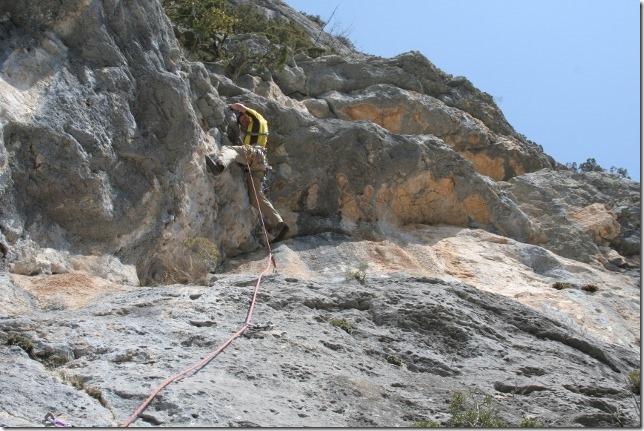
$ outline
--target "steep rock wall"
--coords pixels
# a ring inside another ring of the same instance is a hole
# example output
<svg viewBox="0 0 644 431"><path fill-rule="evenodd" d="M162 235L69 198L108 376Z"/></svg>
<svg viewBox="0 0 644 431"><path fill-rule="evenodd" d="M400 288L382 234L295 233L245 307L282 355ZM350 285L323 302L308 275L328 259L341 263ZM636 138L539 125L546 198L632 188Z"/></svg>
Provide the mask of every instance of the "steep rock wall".
<svg viewBox="0 0 644 431"><path fill-rule="evenodd" d="M2 3L2 30L9 43L3 44L2 97L6 110L2 120L3 152L8 156L1 175L4 181L0 216L4 243L16 251L31 244L81 255L114 254L127 263L138 266L140 274L145 277L146 269L141 266L153 249L163 248L163 232L183 230L198 232L205 221L214 224L212 210L199 218L194 215L200 195L207 192L212 202L212 189L204 184L199 164L207 138L198 125L191 103L192 98L188 82L178 69L180 50L158 1L146 1L133 3L93 1L51 2ZM37 265L29 271L53 270Z"/></svg>
<svg viewBox="0 0 644 431"><path fill-rule="evenodd" d="M234 125L225 104L240 101L261 111L270 123L269 157L272 167L270 197L296 236L331 231L347 233L380 230L387 224L424 223L480 228L528 243L541 244L565 255L591 262L609 251L598 246L573 217L562 217L555 229L521 198L520 179L510 188L501 180L555 166L554 160L515 133L489 95L476 90L468 80L443 73L421 55L413 52L387 59L356 55L329 55L315 59L297 55L283 71L259 76L242 75L234 82L217 72L217 68L185 60L158 1L148 0L132 3L92 0L60 3L54 1L1 4L0 32L6 42L1 47L0 91L0 246L11 271L24 274L63 272L91 264L91 256L115 256L123 265L116 276L137 284L188 280L181 275L192 262L177 262L177 256L186 256L186 241L201 237L214 250L205 270L211 270L227 258L261 247L256 214L249 204L241 170L235 167L216 178L205 173L204 154L216 155L222 145L230 144ZM622 251L639 248L639 220L630 209L639 203L619 203L625 224L608 244ZM290 8L262 1L283 15L297 16ZM606 203L600 199L583 204ZM582 208L568 207L571 214ZM131 277L133 266L139 277Z"/></svg>

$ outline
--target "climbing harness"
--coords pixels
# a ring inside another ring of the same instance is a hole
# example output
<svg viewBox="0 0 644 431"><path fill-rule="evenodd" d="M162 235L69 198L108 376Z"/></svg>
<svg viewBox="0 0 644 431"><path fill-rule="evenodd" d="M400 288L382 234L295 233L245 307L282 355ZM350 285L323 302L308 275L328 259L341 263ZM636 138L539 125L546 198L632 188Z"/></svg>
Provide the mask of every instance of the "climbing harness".
<svg viewBox="0 0 644 431"><path fill-rule="evenodd" d="M276 265L269 242L267 229L259 205L259 199L256 187L251 175L251 182L265 238L265 242L268 249L268 264L258 276L245 321L239 330L214 351L200 361L188 368L168 378L160 384L132 415L121 425L126 428L139 417L161 390L176 380L193 371L197 371L205 366L237 338L241 336L248 328L252 327L251 320L255 305L262 277L271 269L271 264L275 270ZM247 156L246 159L248 171L250 171L250 164Z"/></svg>

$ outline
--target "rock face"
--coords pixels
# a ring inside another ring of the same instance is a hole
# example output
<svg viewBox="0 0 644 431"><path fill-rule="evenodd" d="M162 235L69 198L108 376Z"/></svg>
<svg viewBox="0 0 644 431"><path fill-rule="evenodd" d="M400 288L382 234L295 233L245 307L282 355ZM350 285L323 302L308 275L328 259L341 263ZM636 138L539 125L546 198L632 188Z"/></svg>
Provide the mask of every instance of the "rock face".
<svg viewBox="0 0 644 431"><path fill-rule="evenodd" d="M282 85L283 90L299 97L314 116L321 118L339 118L345 120L369 120L396 134L431 134L441 139L474 165L477 171L496 180L500 180L547 167L553 167L553 161L544 154L540 148L522 141L507 122L489 95L476 90L464 77L453 77L438 70L418 52L411 52L392 59L373 58L366 60L347 61L334 57L323 57L315 60L303 59L297 62L298 69L304 72L297 76L301 82L287 82ZM278 74L275 79L279 85L283 82ZM290 92L293 86L303 90Z"/></svg>
<svg viewBox="0 0 644 431"><path fill-rule="evenodd" d="M639 368L638 285L620 273L602 274L602 270L537 251L541 249L478 230L416 226L382 241L348 241L344 235L329 233L292 239L275 248L278 273L264 276L251 322L255 325L207 365L173 383L160 392L132 426L404 427L429 419L448 425L447 405L453 392L476 388L493 395L502 419L515 426L525 417L536 418L546 426L636 426L640 421L632 394L625 383L625 372ZM4 281L3 296L14 306L11 315L0 320L2 340L21 335L33 344L28 353L16 345L0 347L6 375L0 385L3 426L38 426L47 411L74 426L116 426L124 422L163 381L205 359L242 326L260 269L266 265L267 254L261 250L243 258L229 260L208 286L178 285L149 288L120 287L68 275L64 285L56 274L26 285L31 277L20 276ZM598 284L598 293L574 289L556 290L549 285L555 280ZM367 256L370 263L362 283L349 274ZM92 282L93 299L73 290ZM496 271L484 271L491 259L497 260ZM505 265L520 269L513 272L502 269Z"/></svg>
<svg viewBox="0 0 644 431"><path fill-rule="evenodd" d="M204 142L190 102L190 89L187 81L180 76L176 65L180 52L158 2L144 2L127 9L119 3L78 1L64 3L52 1L39 4L4 3L2 7L3 46L3 152L2 238L11 248L20 250L29 239L38 245L79 255L107 254L115 256L130 265L144 257L165 226L179 216L186 181L196 174L185 170Z"/></svg>
<svg viewBox="0 0 644 431"><path fill-rule="evenodd" d="M594 172L579 174L563 171L542 170L537 172L513 178L507 183L499 183L503 189L514 196L523 212L538 225L538 229L544 233L543 240L536 243L563 256L586 262L590 261L595 256L602 257L609 249L625 256L639 256L641 227L640 220L634 213L640 209L640 185L632 181Z"/></svg>
<svg viewBox="0 0 644 431"><path fill-rule="evenodd" d="M554 161L533 144L527 143L513 131L489 95L476 90L466 79L444 74L418 53L407 53L392 59L328 56L315 59L299 56L272 80L245 75L235 84L223 76L208 72L200 63L185 63L160 6L152 1L129 7L108 2L48 2L38 11L14 3L2 5L2 31L9 43L3 45L3 115L0 238L11 270L21 273L60 272L60 267L72 267L66 254L73 256L111 255L135 269L145 285L167 281L174 270L171 256L185 253L184 243L191 238L205 238L219 250L217 261L260 247L256 237L249 235L257 215L249 209L236 171L218 180L205 175L203 156L230 142L226 103L240 100L264 112L271 126L270 158L275 171L271 195L297 235L331 230L349 232L358 225L386 218L402 223L440 223L483 228L522 241L546 245L555 241L496 182L545 168L553 174ZM576 231L585 229L572 217L566 217L565 229L574 238L568 246L587 260L597 259L596 238L578 237ZM621 226L628 238L618 234L609 240L631 255L639 252L639 236L633 236L636 226ZM25 256L42 255L41 249L62 252L55 263L24 264ZM274 12L288 13L282 4ZM586 203L608 205L602 199Z"/></svg>
<svg viewBox="0 0 644 431"><path fill-rule="evenodd" d="M385 60L352 51L283 3L258 0L269 16L293 20L337 53L316 58L298 54L281 71L231 80L219 72L221 67L186 61L158 0L0 2L0 288L5 302L0 317L0 354L9 370L2 387L2 426L37 426L49 409L80 426L118 425L168 370L179 370L234 330L247 303L245 288L259 271L266 253L255 210L249 204L242 170L234 166L216 178L207 172L204 157L234 142L234 126L227 104L239 101L262 112L269 122L270 198L289 226L291 238L279 247L277 274L267 278L259 319L274 322L238 341L262 362L256 368L239 361L242 347L216 367L202 370L173 394L163 394L142 420L172 426L406 426L426 418L448 423L446 404L451 392L473 385L495 393L506 409L506 420L516 424L524 413L550 420L553 426L603 426L639 424L623 376L639 367L640 184L604 173L571 173L511 128L491 96L476 89L466 78L447 75L416 51ZM362 262L374 266L373 281L364 286L341 275ZM350 335L327 323L333 317L350 319L357 327ZM569 287L562 292L551 289L555 282ZM212 382L235 389L212 390ZM581 290L592 284L600 293Z"/></svg>

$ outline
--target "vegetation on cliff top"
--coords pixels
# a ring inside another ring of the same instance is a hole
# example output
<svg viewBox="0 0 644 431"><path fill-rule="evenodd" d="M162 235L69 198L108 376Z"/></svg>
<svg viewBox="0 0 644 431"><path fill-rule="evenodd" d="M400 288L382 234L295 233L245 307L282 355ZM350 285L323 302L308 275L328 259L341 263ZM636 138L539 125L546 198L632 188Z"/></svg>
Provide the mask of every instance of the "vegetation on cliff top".
<svg viewBox="0 0 644 431"><path fill-rule="evenodd" d="M217 62L226 66L226 72L231 78L250 71L260 73L266 70L277 70L283 67L291 55L302 52L312 57L316 57L328 51L317 46L300 25L286 18L269 18L258 6L249 2L234 7L226 0L162 0L162 5L174 28L178 39L187 52L192 61ZM233 37L249 34L258 36L264 40L261 47L251 46L245 39Z"/></svg>
<svg viewBox="0 0 644 431"><path fill-rule="evenodd" d="M594 158L589 158L584 162L579 164L578 166L576 162L566 164L566 167L570 169L575 172L605 172L606 170L598 164ZM621 178L625 178L630 179L628 172L625 168L618 168L612 165L608 171L608 172L612 174L616 175Z"/></svg>

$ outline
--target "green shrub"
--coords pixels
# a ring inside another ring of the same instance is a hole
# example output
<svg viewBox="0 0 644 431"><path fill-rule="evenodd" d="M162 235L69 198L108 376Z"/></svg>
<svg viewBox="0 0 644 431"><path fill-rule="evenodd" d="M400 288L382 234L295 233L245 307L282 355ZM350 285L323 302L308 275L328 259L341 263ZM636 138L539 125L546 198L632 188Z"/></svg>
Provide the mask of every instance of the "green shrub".
<svg viewBox="0 0 644 431"><path fill-rule="evenodd" d="M329 322L331 325L339 328L345 331L349 334L353 333L354 329L350 322L343 318L342 319L338 318L332 318Z"/></svg>
<svg viewBox="0 0 644 431"><path fill-rule="evenodd" d="M16 333L11 333L7 340L7 345L14 345L19 347L23 350L28 354L30 358L34 359L35 357L33 353L33 343L31 339L24 335Z"/></svg>
<svg viewBox="0 0 644 431"><path fill-rule="evenodd" d="M604 170L596 161L594 158L588 158L587 161L580 164L579 167L582 172L603 172Z"/></svg>
<svg viewBox="0 0 644 431"><path fill-rule="evenodd" d="M566 282L555 282L552 286L553 288L558 290L571 289L579 289L588 292L593 293L598 291L598 287L592 284L582 285L581 286Z"/></svg>
<svg viewBox="0 0 644 431"><path fill-rule="evenodd" d="M449 427L460 427L473 428L477 427L490 428L509 427L508 423L499 417L493 398L489 395L482 392L477 388L472 388L465 393L458 391L454 391L451 396L448 407L448 410L451 416L447 425ZM524 416L517 427L542 428L546 426L534 418ZM440 427L441 425L435 421L417 421L410 426L415 427Z"/></svg>
<svg viewBox="0 0 644 431"><path fill-rule="evenodd" d="M366 272L368 268L368 263L360 263L356 269L351 269L347 270L346 276L347 280L356 279L360 284L365 285L366 283Z"/></svg>
<svg viewBox="0 0 644 431"><path fill-rule="evenodd" d="M536 419L524 416L520 422L518 427L537 428L544 428L545 426L544 424L536 420Z"/></svg>
<svg viewBox="0 0 644 431"><path fill-rule="evenodd" d="M87 394L91 397L97 400L102 403L103 397L102 392L96 388L92 386L86 386L84 389Z"/></svg>
<svg viewBox="0 0 644 431"><path fill-rule="evenodd" d="M192 60L212 61L221 57L223 45L227 38L233 33L234 27L238 24L239 18L235 16L234 10L229 4L227 0L162 0L162 5L168 17L175 26L179 41L188 51Z"/></svg>
<svg viewBox="0 0 644 431"><path fill-rule="evenodd" d="M629 371L627 378L630 388L630 390L634 393L639 395L641 390L640 370L634 370L630 372Z"/></svg>
<svg viewBox="0 0 644 431"><path fill-rule="evenodd" d="M560 290L567 289L572 287L572 285L571 283L561 282L556 282L551 286L555 289Z"/></svg>
<svg viewBox="0 0 644 431"><path fill-rule="evenodd" d="M506 427L510 426L507 422L500 418L493 399L490 395L484 393L477 388L472 388L465 393L458 391L452 392L448 407L448 411L451 415L447 425L449 427L460 427L473 428L477 427L492 428ZM538 428L545 428L544 424L536 419L524 415L517 427ZM419 421L412 424L411 427L440 427L441 425L435 421Z"/></svg>
<svg viewBox="0 0 644 431"><path fill-rule="evenodd" d="M388 355L387 358L386 357L388 363L398 366L402 366L402 360L399 356L395 355Z"/></svg>
<svg viewBox="0 0 644 431"><path fill-rule="evenodd" d="M628 173L627 169L623 168L619 168L614 166L611 166L609 170L610 173L617 176L621 178L631 179L631 178Z"/></svg>
<svg viewBox="0 0 644 431"><path fill-rule="evenodd" d="M347 47L351 49L355 49L355 45L353 43L348 37L341 35L336 37L338 38L337 39L343 44Z"/></svg>
<svg viewBox="0 0 644 431"><path fill-rule="evenodd" d="M566 167L574 172L605 172L606 170L598 164L594 158L589 158L584 162L580 163L579 165L575 162L570 163L566 163ZM621 178L630 179L627 169L611 166L608 172Z"/></svg>
<svg viewBox="0 0 644 431"><path fill-rule="evenodd" d="M102 392L98 389L92 386L87 385L82 377L77 375L69 374L65 373L64 371L60 371L59 374L62 380L68 383L78 390L83 390L86 394L95 399L102 405L105 407L108 407L108 402L103 396Z"/></svg>
<svg viewBox="0 0 644 431"><path fill-rule="evenodd" d="M235 35L250 34L264 36L269 43L262 52L252 52L239 43L231 44L225 60L227 64L227 74L234 79L242 73L252 73L259 74L265 71L281 70L292 55L299 52L307 53L316 46L309 35L304 31L300 25L287 19L270 19L256 6L251 1L237 6L235 13L238 20L233 30Z"/></svg>
<svg viewBox="0 0 644 431"><path fill-rule="evenodd" d="M162 4L168 17L172 21L179 41L188 52L191 60L208 62L217 61L223 62L228 76L234 79L242 73L251 73L260 74L267 70L280 70L294 53L303 52L316 57L327 51L317 47L311 38L299 24L285 18L273 19L266 16L261 9L252 2L246 2L234 7L225 0L162 0ZM247 49L243 42L228 43L232 35L254 34L266 37L268 43L265 50L258 52Z"/></svg>
<svg viewBox="0 0 644 431"><path fill-rule="evenodd" d="M202 237L193 237L187 239L184 243L185 247L197 258L209 264L213 264L216 262L220 255L219 249L213 242L206 238Z"/></svg>
<svg viewBox="0 0 644 431"><path fill-rule="evenodd" d="M299 13L318 25L322 28L326 25L326 22L318 15L313 15L300 11Z"/></svg>
<svg viewBox="0 0 644 431"><path fill-rule="evenodd" d="M449 413L452 414L448 424L453 427L506 427L507 423L500 418L494 406L494 402L492 397L475 389L471 389L465 394L459 391L453 392L449 404Z"/></svg>
<svg viewBox="0 0 644 431"><path fill-rule="evenodd" d="M83 378L77 375L68 374L64 371L60 371L59 374L62 380L70 384L76 389L80 390L84 389L85 385L84 380Z"/></svg>
<svg viewBox="0 0 644 431"><path fill-rule="evenodd" d="M594 285L590 284L586 285L584 285L580 287L581 290L593 293L598 291L598 287Z"/></svg>
<svg viewBox="0 0 644 431"><path fill-rule="evenodd" d="M326 49L315 46L314 46L307 49L306 52L307 55L312 58L316 58L321 56L326 53L328 53Z"/></svg>

